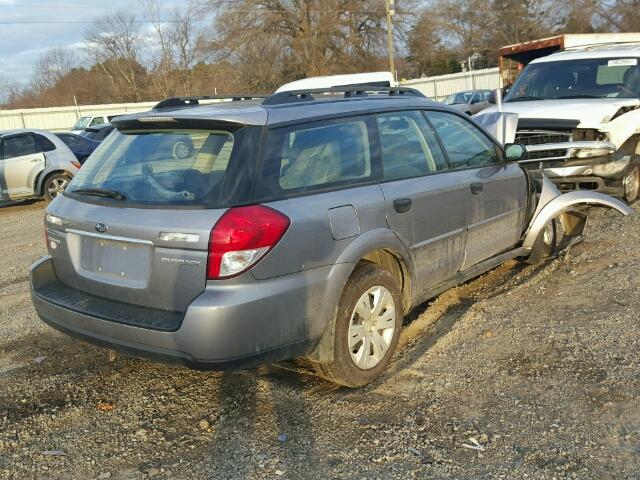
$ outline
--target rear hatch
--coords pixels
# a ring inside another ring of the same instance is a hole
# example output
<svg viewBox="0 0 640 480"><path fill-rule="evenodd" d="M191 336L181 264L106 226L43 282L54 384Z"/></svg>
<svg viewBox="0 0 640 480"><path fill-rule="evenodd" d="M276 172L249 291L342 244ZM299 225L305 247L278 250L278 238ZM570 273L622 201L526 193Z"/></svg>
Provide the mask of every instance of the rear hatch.
<svg viewBox="0 0 640 480"><path fill-rule="evenodd" d="M117 132L107 138L86 163L63 196L49 207L47 218L50 251L56 276L66 285L99 297L150 308L182 312L206 287L209 236L212 228L224 212L248 189L242 186L249 181L233 167L232 155L242 130L145 130Z"/></svg>

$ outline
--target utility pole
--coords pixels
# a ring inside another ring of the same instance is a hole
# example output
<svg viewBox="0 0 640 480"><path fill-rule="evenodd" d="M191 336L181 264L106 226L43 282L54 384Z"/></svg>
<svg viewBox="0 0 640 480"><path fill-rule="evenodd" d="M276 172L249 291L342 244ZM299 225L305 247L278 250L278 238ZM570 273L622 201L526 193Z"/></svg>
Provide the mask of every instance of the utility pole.
<svg viewBox="0 0 640 480"><path fill-rule="evenodd" d="M389 65L390 71L395 79L396 75L394 61L394 55L393 32L393 22L392 18L395 13L395 9L394 0L387 0L387 12L387 33L388 49Z"/></svg>

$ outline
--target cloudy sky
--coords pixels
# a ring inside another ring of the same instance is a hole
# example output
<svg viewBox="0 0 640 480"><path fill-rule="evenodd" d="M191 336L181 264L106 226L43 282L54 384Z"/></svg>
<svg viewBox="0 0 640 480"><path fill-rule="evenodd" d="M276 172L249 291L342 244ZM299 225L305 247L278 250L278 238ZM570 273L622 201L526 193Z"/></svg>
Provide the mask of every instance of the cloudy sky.
<svg viewBox="0 0 640 480"><path fill-rule="evenodd" d="M0 0L0 78L25 83L29 81L35 64L40 54L52 47L69 47L81 48L83 44L83 34L94 18L116 10L125 10L136 13L140 20L144 18L143 10L137 0L110 0L106 1L76 0ZM187 0L160 0L162 7L167 11L182 4L187 5Z"/></svg>

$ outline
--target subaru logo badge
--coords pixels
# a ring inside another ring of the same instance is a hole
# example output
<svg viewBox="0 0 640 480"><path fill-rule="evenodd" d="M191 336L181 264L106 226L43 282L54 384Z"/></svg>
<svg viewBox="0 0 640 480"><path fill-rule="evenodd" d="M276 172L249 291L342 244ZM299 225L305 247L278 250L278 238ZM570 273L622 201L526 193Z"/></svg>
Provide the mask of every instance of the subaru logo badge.
<svg viewBox="0 0 640 480"><path fill-rule="evenodd" d="M103 223L97 223L95 226L95 230L100 233L105 233L108 229L107 225L106 225Z"/></svg>

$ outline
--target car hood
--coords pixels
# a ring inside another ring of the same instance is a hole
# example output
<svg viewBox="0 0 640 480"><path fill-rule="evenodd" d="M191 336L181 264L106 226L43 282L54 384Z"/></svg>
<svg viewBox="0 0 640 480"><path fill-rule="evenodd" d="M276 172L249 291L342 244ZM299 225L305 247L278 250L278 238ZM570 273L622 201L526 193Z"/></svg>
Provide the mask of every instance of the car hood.
<svg viewBox="0 0 640 480"><path fill-rule="evenodd" d="M583 128L603 128L603 124L607 124L620 108L640 105L640 99L599 98L596 99L537 100L533 101L508 102L504 103L502 110L506 112L517 113L519 118L534 119L559 119L574 120L579 122L578 127ZM492 105L480 113L483 114L497 111L496 105Z"/></svg>

